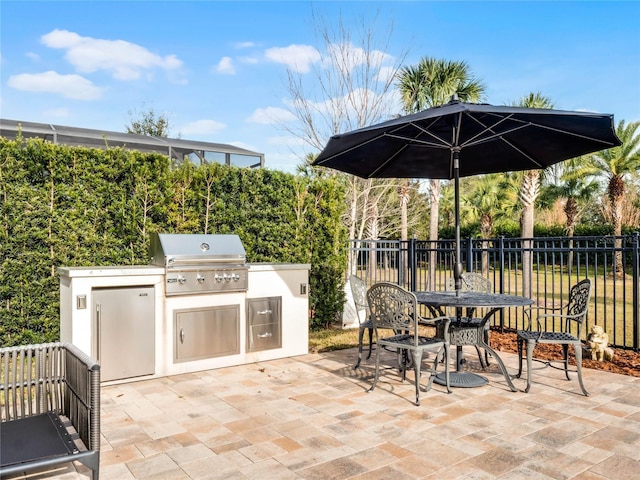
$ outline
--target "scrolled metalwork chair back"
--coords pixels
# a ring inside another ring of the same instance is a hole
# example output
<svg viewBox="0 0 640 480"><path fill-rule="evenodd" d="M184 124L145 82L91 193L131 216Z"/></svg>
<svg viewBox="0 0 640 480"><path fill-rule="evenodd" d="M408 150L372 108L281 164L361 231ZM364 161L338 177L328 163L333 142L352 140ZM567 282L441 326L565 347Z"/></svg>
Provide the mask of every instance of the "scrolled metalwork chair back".
<svg viewBox="0 0 640 480"><path fill-rule="evenodd" d="M410 331L417 334L416 329L417 300L415 295L393 284L384 283L380 283L372 286L367 293L367 297L373 323L375 328L382 328L391 329L397 332L406 332Z"/></svg>
<svg viewBox="0 0 640 480"><path fill-rule="evenodd" d="M585 279L572 287L570 291L567 309L567 315L574 315L576 316L574 320L581 323L585 320L588 309L588 304L590 299L591 289L591 283L589 279Z"/></svg>
<svg viewBox="0 0 640 480"><path fill-rule="evenodd" d="M463 285L465 290L470 292L491 293L493 289L493 284L489 279L478 273L470 272L466 272L462 274Z"/></svg>
<svg viewBox="0 0 640 480"><path fill-rule="evenodd" d="M351 275L349 279L350 286L356 309L356 314L358 318L359 324L361 324L367 320L367 316L369 309L367 298L367 290L366 283L362 279L355 275ZM361 314L360 313L363 309L365 312L365 319L361 318Z"/></svg>

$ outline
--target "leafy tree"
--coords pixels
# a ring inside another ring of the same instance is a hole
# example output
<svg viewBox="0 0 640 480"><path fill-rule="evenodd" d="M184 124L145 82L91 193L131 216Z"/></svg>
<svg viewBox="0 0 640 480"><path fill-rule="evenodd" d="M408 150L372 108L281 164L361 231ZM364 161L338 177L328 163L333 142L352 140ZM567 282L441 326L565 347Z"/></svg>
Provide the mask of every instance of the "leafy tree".
<svg viewBox="0 0 640 480"><path fill-rule="evenodd" d="M164 114L157 113L154 108L147 108L144 104L141 109L129 111L130 120L128 125L125 126L127 133L149 136L156 137L169 137L170 131L170 122L168 116Z"/></svg>
<svg viewBox="0 0 640 480"><path fill-rule="evenodd" d="M148 263L148 232L237 233L242 237L249 262L311 263L309 301L314 325L332 323L340 313L343 301L342 274L346 260L346 232L341 220L344 209L344 186L338 177L297 177L277 171L231 167L215 164L196 167L188 162L170 171L168 157L114 148L103 150L53 144L38 138L13 141L0 137L0 346L54 341L59 338L59 266L139 265Z"/></svg>
<svg viewBox="0 0 640 480"><path fill-rule="evenodd" d="M480 221L480 236L484 239L492 238L494 234L494 221L496 216L505 211L505 205L507 197L507 192L504 185L504 176L500 174L489 174L478 177L473 186L472 192L468 197L468 204L474 218ZM482 259L482 268L483 274L486 274L488 267L488 252L484 248Z"/></svg>
<svg viewBox="0 0 640 480"><path fill-rule="evenodd" d="M577 175L586 175L606 182L607 194L614 231L614 235L618 236L622 235L622 206L626 188L626 183L638 178L638 173L640 169L640 134L638 130L640 126L640 122L631 122L627 124L621 119L616 128L616 133L622 143L620 146L597 152L588 156L588 160L577 171ZM617 252L615 262L615 270L617 275L623 275L622 252ZM621 246L621 241L617 240L616 248Z"/></svg>

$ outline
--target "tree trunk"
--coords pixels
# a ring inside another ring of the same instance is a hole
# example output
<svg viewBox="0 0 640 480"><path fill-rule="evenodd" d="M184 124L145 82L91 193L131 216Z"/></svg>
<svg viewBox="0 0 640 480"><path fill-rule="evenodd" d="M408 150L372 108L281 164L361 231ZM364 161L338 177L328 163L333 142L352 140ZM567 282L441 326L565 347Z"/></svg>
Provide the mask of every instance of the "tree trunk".
<svg viewBox="0 0 640 480"><path fill-rule="evenodd" d="M429 279L427 288L430 290L436 290L436 277L437 255L438 225L439 227L439 206L441 190L440 180L436 179L432 179L430 182L430 221L429 236L431 252L430 251L429 270Z"/></svg>
<svg viewBox="0 0 640 480"><path fill-rule="evenodd" d="M613 175L609 181L608 190L608 194L611 202L613 221L614 233L615 237L620 237L622 233L622 201L625 191L625 184L623 178L619 175ZM615 243L616 248L614 270L616 276L623 277L624 275L623 256L621 250L622 246L622 239L616 238Z"/></svg>
<svg viewBox="0 0 640 480"><path fill-rule="evenodd" d="M401 210L401 240L404 246L408 247L407 241L408 239L408 213L409 191L409 180L404 178L398 190ZM409 266L408 261L408 249L401 249L401 268L400 283L403 284L407 279L403 277L408 275L408 270Z"/></svg>
<svg viewBox="0 0 640 480"><path fill-rule="evenodd" d="M521 237L523 238L522 251L522 266L523 270L522 279L523 295L531 297L532 293L532 239L534 236L534 206L539 190L540 171L536 170L532 170L524 173L519 196L522 205L521 220Z"/></svg>
<svg viewBox="0 0 640 480"><path fill-rule="evenodd" d="M492 234L493 230L493 220L491 216L487 213L482 213L480 223L481 237L484 239L490 238ZM482 274L486 276L488 273L489 263L488 250L488 242L483 240L482 244L481 267Z"/></svg>

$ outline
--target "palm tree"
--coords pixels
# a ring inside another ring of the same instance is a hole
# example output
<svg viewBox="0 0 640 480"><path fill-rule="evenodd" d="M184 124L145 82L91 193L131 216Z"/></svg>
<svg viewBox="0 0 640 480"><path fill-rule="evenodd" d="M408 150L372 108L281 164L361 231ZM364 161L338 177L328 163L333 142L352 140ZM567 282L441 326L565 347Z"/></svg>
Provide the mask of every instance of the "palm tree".
<svg viewBox="0 0 640 480"><path fill-rule="evenodd" d="M404 108L406 113L414 113L432 107L445 104L456 94L461 101L479 101L484 94L485 86L471 75L469 65L465 62L460 62L428 57L423 57L417 65L405 67L400 70L397 77L397 86L401 94ZM434 243L438 238L438 225L440 189L440 180L431 178L430 185L430 240ZM431 254L429 282L431 286L435 285L435 250ZM402 205L406 207L406 201Z"/></svg>
<svg viewBox="0 0 640 480"><path fill-rule="evenodd" d="M474 184L473 189L468 202L473 214L480 221L480 234L482 239L487 239L493 236L495 217L503 211L503 206L507 198L507 191L504 187L504 175L500 174L490 174L480 176ZM483 242L482 265L482 270L483 274L487 274L488 264L488 253L486 249L486 243Z"/></svg>
<svg viewBox="0 0 640 480"><path fill-rule="evenodd" d="M566 217L565 230L568 236L573 237L575 226L582 212L584 211L588 201L596 196L600 190L600 185L592 179L580 174L581 165L584 164L588 157L579 157L565 162L563 171L554 183L543 186L541 191L540 198L541 203L545 205L549 205L560 199L564 199L563 211Z"/></svg>
<svg viewBox="0 0 640 480"><path fill-rule="evenodd" d="M591 199L598 195L600 190L600 186L597 182L579 174L580 165L584 163L586 157L579 157L565 162L563 171L555 183L543 187L540 197L541 202L548 205L553 203L559 199L564 199L564 203L563 210L566 217L565 230L569 239L569 251L572 252L575 225ZM568 272L568 276L571 277L572 271L573 256L569 255L567 264Z"/></svg>
<svg viewBox="0 0 640 480"><path fill-rule="evenodd" d="M519 199L522 206L521 217L520 221L521 225L521 238L525 239L531 239L534 235L534 211L535 203L540 191L541 170L529 170L522 173L522 180L519 195ZM523 243L523 254L522 258L523 274L523 289L524 295L531 296L531 273L532 263L531 240L525 240ZM550 109L554 107L553 103L549 98L544 96L539 92L532 92L515 103L516 106L532 108L545 108Z"/></svg>
<svg viewBox="0 0 640 480"><path fill-rule="evenodd" d="M616 133L622 143L620 146L601 151L588 156L588 161L579 169L578 174L605 180L607 184L607 193L615 237L619 237L622 233L622 200L626 190L626 184L633 177L637 177L640 170L640 134L638 130L640 126L640 122L632 122L627 124L621 119L616 128ZM615 256L615 271L617 275L624 275L621 247L621 239L616 239L616 246L618 250Z"/></svg>

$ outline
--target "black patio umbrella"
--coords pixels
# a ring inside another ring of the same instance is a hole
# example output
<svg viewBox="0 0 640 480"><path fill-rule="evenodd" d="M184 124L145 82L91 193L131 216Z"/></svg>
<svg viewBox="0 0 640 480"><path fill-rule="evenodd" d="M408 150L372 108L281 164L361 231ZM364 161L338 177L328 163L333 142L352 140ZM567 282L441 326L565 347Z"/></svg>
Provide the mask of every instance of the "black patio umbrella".
<svg viewBox="0 0 640 480"><path fill-rule="evenodd" d="M456 257L454 272L456 292L461 286L459 195L459 177L491 173L537 169L543 169L558 162L622 144L615 134L613 115L592 113L466 103L454 99L447 104L332 137L312 165L332 168L364 178L421 178L454 180L455 203Z"/></svg>

